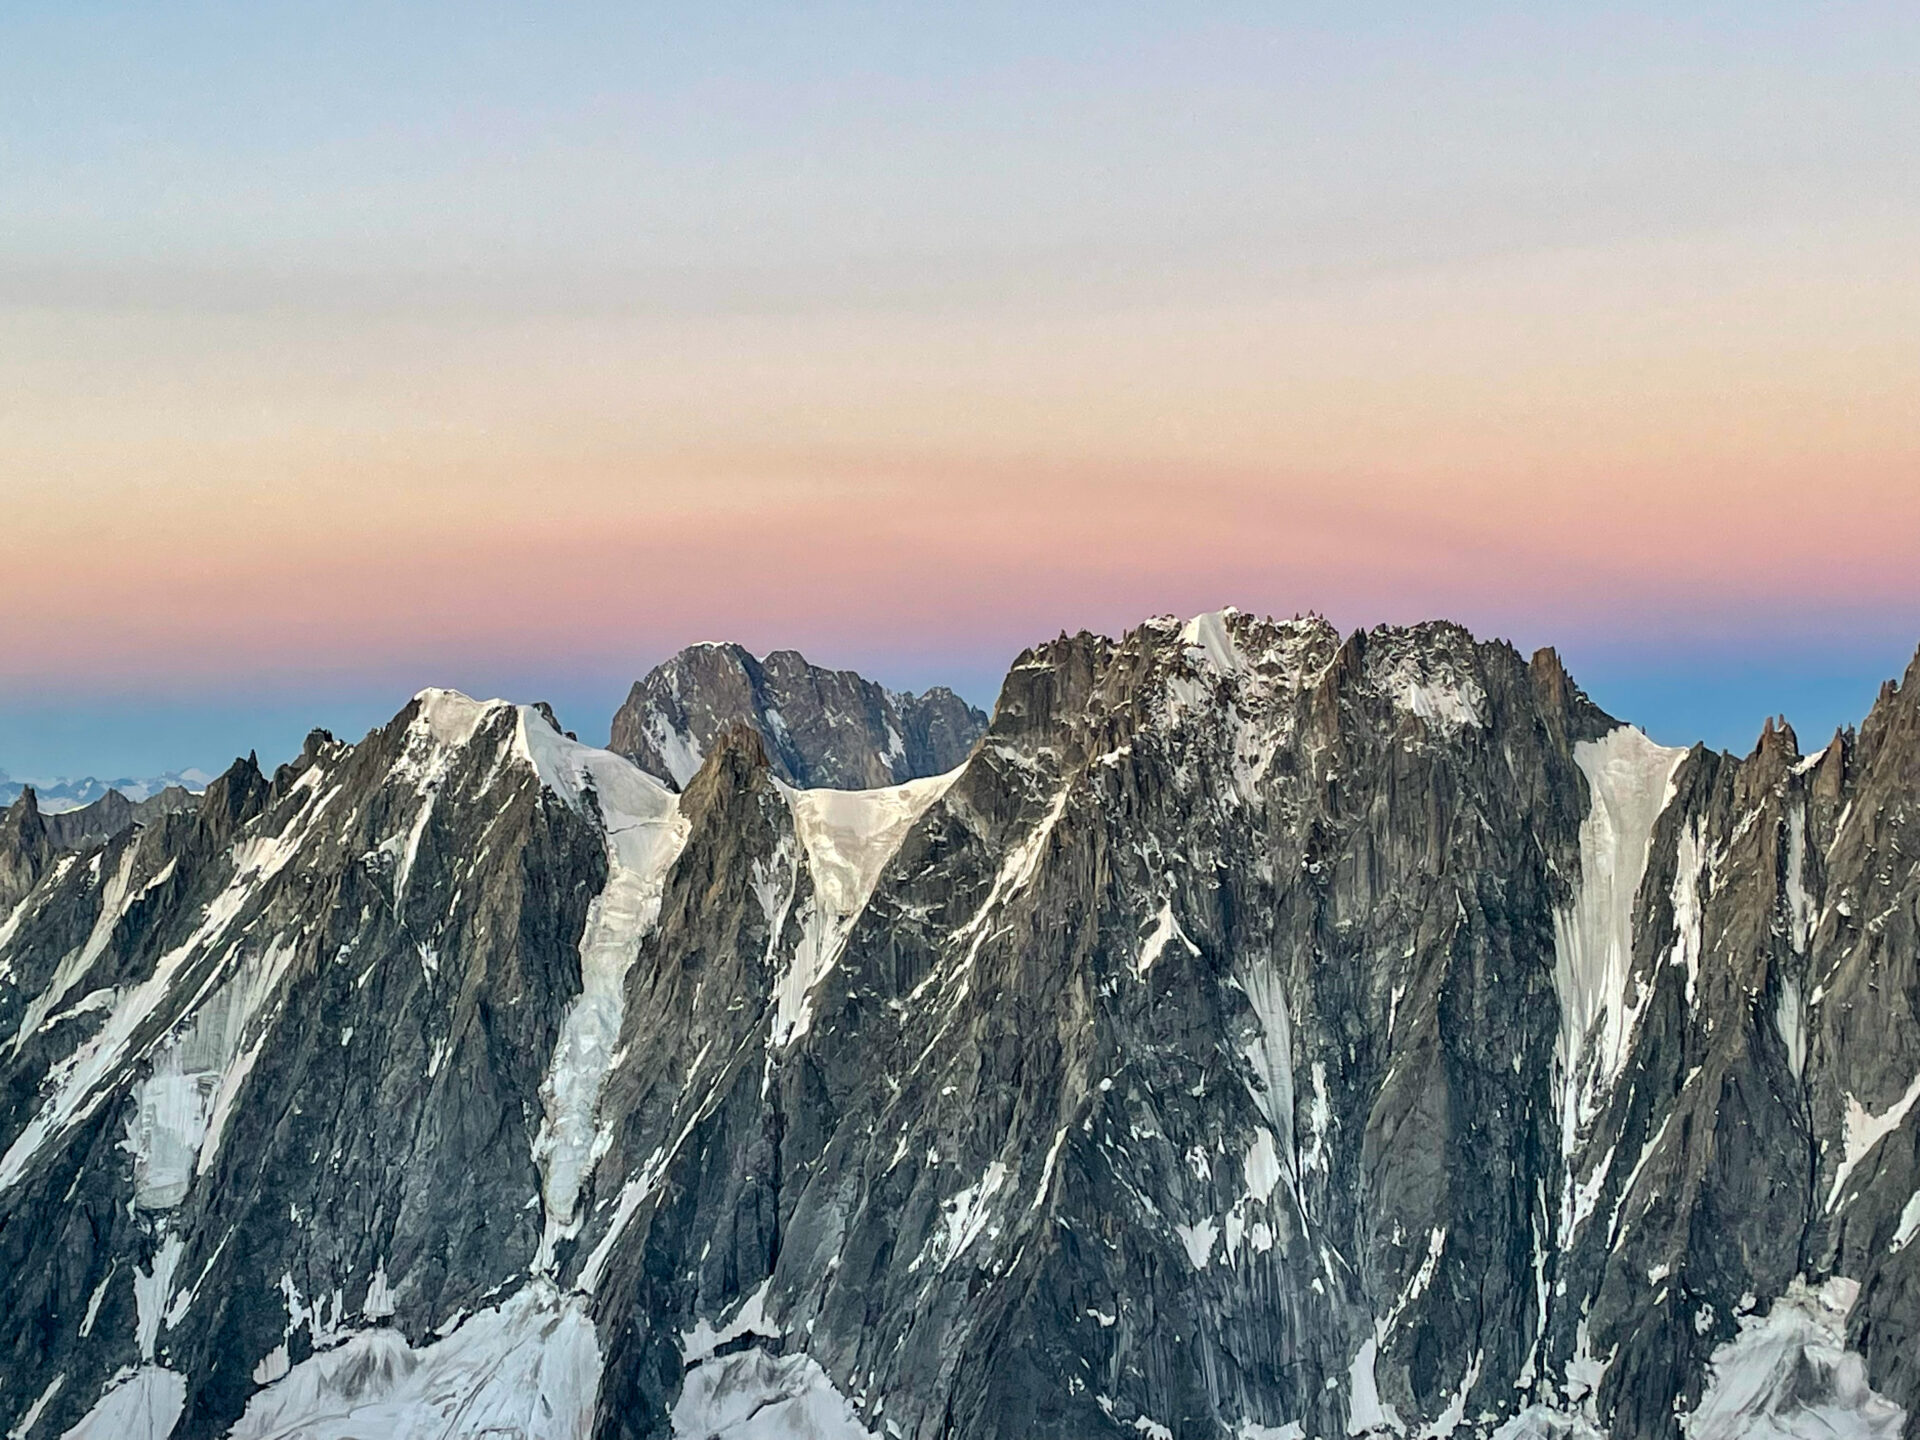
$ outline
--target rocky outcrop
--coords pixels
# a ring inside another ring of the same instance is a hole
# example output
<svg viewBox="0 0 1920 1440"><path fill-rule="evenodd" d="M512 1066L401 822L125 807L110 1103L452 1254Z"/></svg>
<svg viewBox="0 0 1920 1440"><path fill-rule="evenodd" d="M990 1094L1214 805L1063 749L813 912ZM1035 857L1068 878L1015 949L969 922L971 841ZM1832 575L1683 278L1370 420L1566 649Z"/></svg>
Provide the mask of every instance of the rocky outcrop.
<svg viewBox="0 0 1920 1440"><path fill-rule="evenodd" d="M0 910L9 910L30 892L46 869L57 846L48 833L46 818L41 815L34 790L27 786L0 817Z"/></svg>
<svg viewBox="0 0 1920 1440"><path fill-rule="evenodd" d="M678 787L686 784L721 737L738 723L758 733L774 774L795 786L858 789L884 786L942 773L960 765L986 725L987 717L942 686L917 694L891 692L851 671L830 671L810 664L796 651L777 651L760 660L735 644L702 644L685 649L638 681L612 721L610 748Z"/></svg>
<svg viewBox="0 0 1920 1440"><path fill-rule="evenodd" d="M0 1418L20 1434L290 1435L1112 1437L1902 1435L1920 1412L1914 1243L1920 1232L1919 668L1817 756L1771 724L1749 757L1662 748L1594 707L1549 651L1528 658L1444 624L1353 633L1229 612L1041 645L1014 663L988 730L959 767L887 788L796 788L752 720L716 730L678 791L616 755L579 746L538 710L429 692L357 747L319 736L270 780L242 761L199 804L42 868L0 944Z"/></svg>
<svg viewBox="0 0 1920 1440"><path fill-rule="evenodd" d="M111 790L88 806L43 816L48 836L57 850L77 850L110 838L129 826L148 823L159 816L191 810L198 805L200 797L180 786L169 786L142 800L130 800L117 790Z"/></svg>

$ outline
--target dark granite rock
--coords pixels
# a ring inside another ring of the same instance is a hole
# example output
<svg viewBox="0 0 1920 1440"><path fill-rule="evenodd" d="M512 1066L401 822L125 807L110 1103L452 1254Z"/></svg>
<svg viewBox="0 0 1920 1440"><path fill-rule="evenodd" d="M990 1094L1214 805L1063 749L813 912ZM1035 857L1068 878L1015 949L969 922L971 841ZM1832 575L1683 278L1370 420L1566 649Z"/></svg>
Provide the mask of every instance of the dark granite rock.
<svg viewBox="0 0 1920 1440"><path fill-rule="evenodd" d="M703 644L685 649L637 683L612 721L611 748L679 787L689 781L703 758L731 726L745 723L759 734L775 775L795 786L863 789L944 773L960 764L985 728L987 717L941 686L919 694L891 692L853 672L816 668L795 651L775 651L760 661L736 644Z"/></svg>
<svg viewBox="0 0 1920 1440"><path fill-rule="evenodd" d="M1749 757L1659 748L1596 709L1558 663L1439 624L1354 634L1230 613L1058 640L1021 655L965 764L884 789L789 788L874 749L800 751L768 740L770 710L798 737L800 670L704 646L679 680L700 759L678 791L561 734L548 713L429 692L356 746L320 735L270 779L243 760L198 803L63 855L23 796L0 828L14 886L0 973L0 1420L44 1438L137 1397L178 1436L424 1433L489 1436L1289 1437L1358 1435L1896 1435L1920 1407L1920 666L1816 757L1771 722Z"/></svg>

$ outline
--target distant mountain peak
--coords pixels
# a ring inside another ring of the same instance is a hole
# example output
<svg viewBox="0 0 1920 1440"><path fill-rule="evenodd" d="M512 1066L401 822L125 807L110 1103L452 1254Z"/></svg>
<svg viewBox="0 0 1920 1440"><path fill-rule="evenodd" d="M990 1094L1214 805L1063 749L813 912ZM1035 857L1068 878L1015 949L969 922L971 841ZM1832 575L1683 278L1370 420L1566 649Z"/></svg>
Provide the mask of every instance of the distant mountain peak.
<svg viewBox="0 0 1920 1440"><path fill-rule="evenodd" d="M137 803L150 799L173 787L198 794L214 778L196 767L143 778L122 777L102 781L94 776L15 779L0 770L0 804L12 803L28 785L35 790L41 812L48 815L60 814L96 804L113 791L125 799Z"/></svg>
<svg viewBox="0 0 1920 1440"><path fill-rule="evenodd" d="M759 734L774 774L800 788L864 789L899 783L949 771L960 763L988 724L986 715L943 686L919 694L892 691L852 671L817 667L794 649L774 650L762 658L731 642L703 642L681 650L637 682L612 721L610 748L682 789L730 728L743 723Z"/></svg>

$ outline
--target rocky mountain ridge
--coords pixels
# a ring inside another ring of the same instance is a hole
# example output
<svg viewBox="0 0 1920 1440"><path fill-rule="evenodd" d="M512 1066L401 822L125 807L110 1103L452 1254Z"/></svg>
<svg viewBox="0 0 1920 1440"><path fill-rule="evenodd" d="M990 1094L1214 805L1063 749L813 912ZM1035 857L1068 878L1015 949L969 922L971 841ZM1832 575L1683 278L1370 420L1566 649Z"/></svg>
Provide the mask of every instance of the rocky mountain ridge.
<svg viewBox="0 0 1920 1440"><path fill-rule="evenodd" d="M168 787L143 800L132 801L113 789L91 804L74 809L42 813L36 791L30 784L0 814L0 905L11 905L24 896L55 857L62 852L79 851L108 840L133 826L149 823L161 816L197 809L200 797L178 786Z"/></svg>
<svg viewBox="0 0 1920 1440"><path fill-rule="evenodd" d="M1771 725L1749 757L1662 748L1595 708L1548 651L1528 658L1444 624L1356 633L1228 612L1040 645L1015 661L985 735L948 772L872 790L795 788L746 713L708 739L677 791L620 756L578 745L538 710L429 691L357 746L319 735L272 778L239 763L200 802L80 852L54 853L9 811L0 846L0 1415L17 1436L1119 1437L1912 1435L1920 1404L1920 1024L1920 664L1820 753Z"/></svg>
<svg viewBox="0 0 1920 1440"><path fill-rule="evenodd" d="M721 737L735 724L746 723L758 736L776 776L797 787L860 789L889 785L943 773L957 766L986 727L988 717L942 686L917 694L890 691L850 671L833 671L809 664L796 650L775 651L760 660L736 644L699 644L683 650L638 681L612 720L610 748L678 788L687 784Z"/></svg>

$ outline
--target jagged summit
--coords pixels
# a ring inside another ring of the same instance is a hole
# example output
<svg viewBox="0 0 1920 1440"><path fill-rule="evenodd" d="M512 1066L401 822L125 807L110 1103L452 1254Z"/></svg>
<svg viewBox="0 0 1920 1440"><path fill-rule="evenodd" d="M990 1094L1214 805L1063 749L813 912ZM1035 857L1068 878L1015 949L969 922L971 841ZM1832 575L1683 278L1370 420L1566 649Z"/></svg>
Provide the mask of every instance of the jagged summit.
<svg viewBox="0 0 1920 1440"><path fill-rule="evenodd" d="M1815 758L1775 728L1751 757L1661 746L1598 711L1557 662L1443 624L1356 632L1224 611L1036 645L1011 667L989 728L940 774L861 789L795 785L750 713L701 738L698 767L668 778L568 737L543 709L428 690L356 745L318 735L270 777L240 760L191 809L61 852L29 800L0 824L0 1425L21 1437L444 1436L1058 1440L1835 1436L1892 1440L1920 1409L1920 878L1920 711L1906 686Z"/></svg>
<svg viewBox="0 0 1920 1440"><path fill-rule="evenodd" d="M612 720L610 747L677 786L684 786L719 738L735 723L749 724L760 736L776 775L797 786L862 789L943 773L959 764L986 724L986 717L943 686L918 694L891 692L851 671L834 671L811 665L795 650L774 651L761 660L735 644L708 642L686 648L638 681Z"/></svg>
<svg viewBox="0 0 1920 1440"><path fill-rule="evenodd" d="M1496 724L1496 709L1523 691L1555 733L1574 739L1596 738L1618 726L1567 677L1554 652L1542 651L1528 664L1506 641L1480 641L1460 625L1439 620L1408 627L1382 626L1345 635L1317 614L1277 620L1229 608L1188 618L1155 616L1116 639L1084 631L1033 647L1015 659L1002 690L989 734L1025 726L1036 712L1045 726L1079 725L1092 716L1135 712L1134 719L1175 727L1187 716L1204 729L1220 713L1243 743L1272 750L1292 736L1304 712L1328 718L1326 707L1337 703L1360 706L1385 724L1414 724L1409 735L1451 736Z"/></svg>

